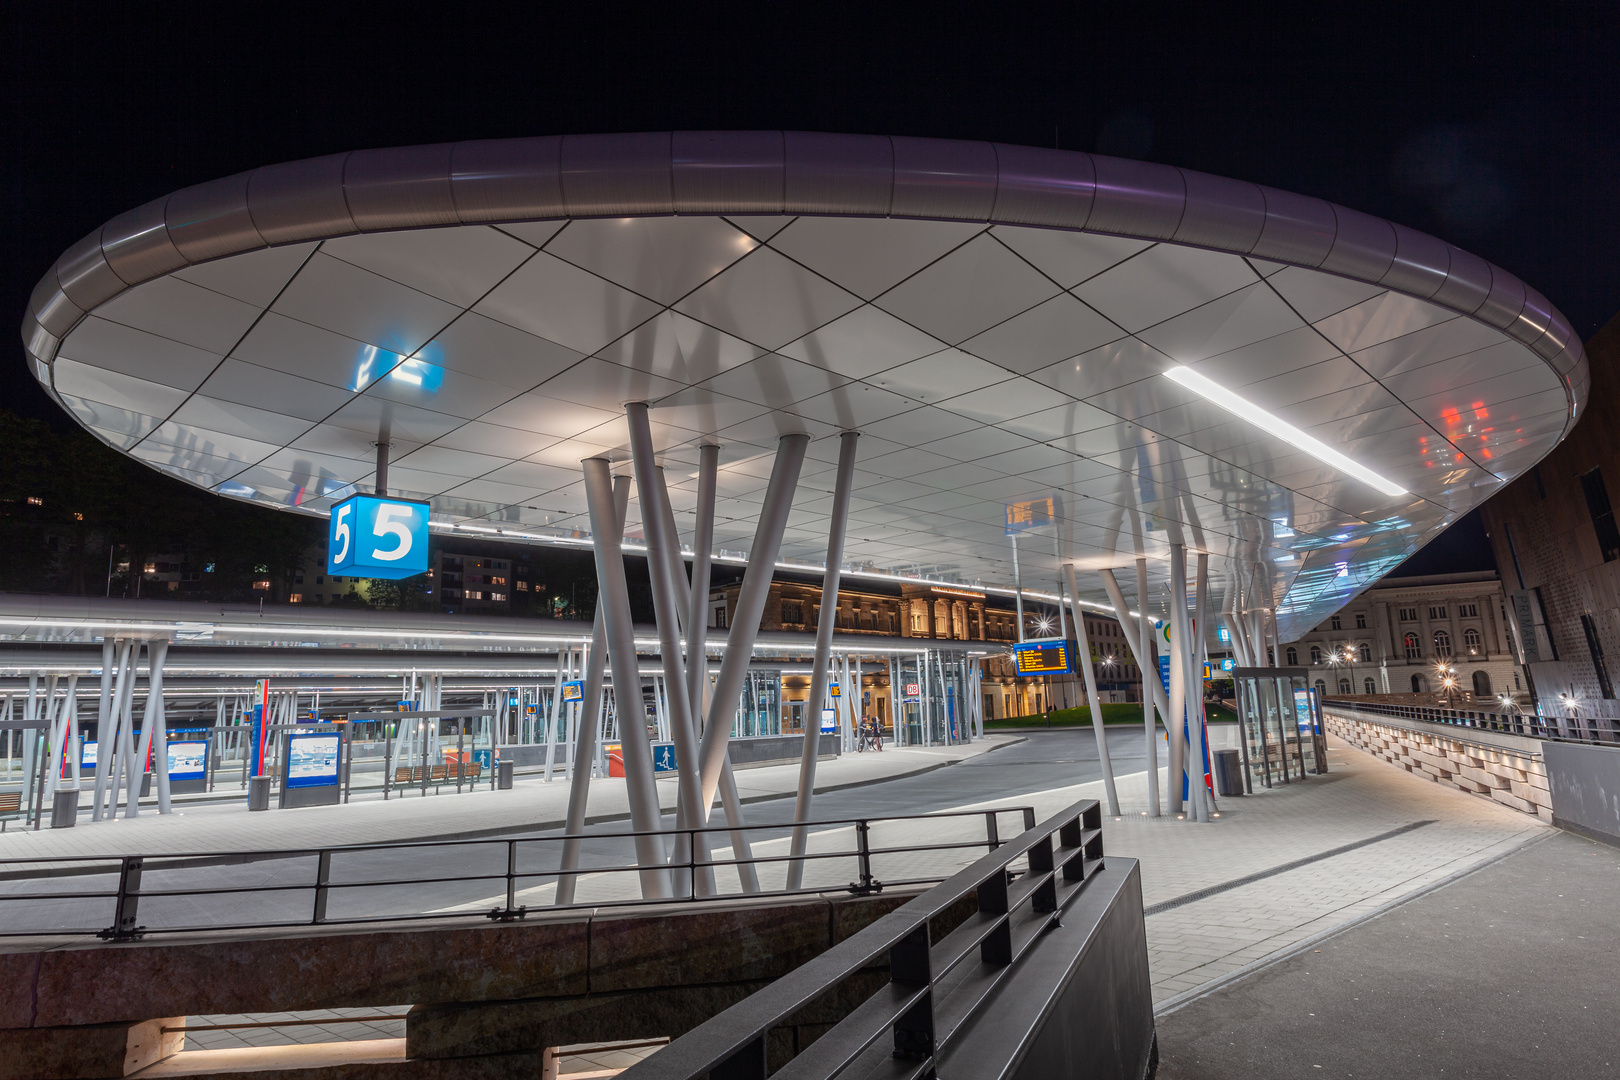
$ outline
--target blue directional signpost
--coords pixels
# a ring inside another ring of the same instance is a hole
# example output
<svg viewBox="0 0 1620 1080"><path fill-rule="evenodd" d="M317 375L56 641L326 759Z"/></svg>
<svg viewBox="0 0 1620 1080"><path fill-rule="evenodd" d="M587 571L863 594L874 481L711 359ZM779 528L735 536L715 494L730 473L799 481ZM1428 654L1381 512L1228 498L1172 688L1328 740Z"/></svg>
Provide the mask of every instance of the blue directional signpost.
<svg viewBox="0 0 1620 1080"><path fill-rule="evenodd" d="M369 495L354 495L335 506L330 517L327 573L379 579L400 579L425 572L428 567L428 503Z"/></svg>

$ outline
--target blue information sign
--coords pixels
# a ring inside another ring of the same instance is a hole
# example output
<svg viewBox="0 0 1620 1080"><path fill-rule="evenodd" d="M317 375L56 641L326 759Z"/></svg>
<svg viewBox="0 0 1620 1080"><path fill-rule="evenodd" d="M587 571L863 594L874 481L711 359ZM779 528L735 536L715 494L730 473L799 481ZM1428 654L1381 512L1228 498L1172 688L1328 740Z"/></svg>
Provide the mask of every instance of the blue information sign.
<svg viewBox="0 0 1620 1080"><path fill-rule="evenodd" d="M1073 646L1067 640L1059 638L1020 642L1013 649L1018 675L1073 673Z"/></svg>
<svg viewBox="0 0 1620 1080"><path fill-rule="evenodd" d="M428 565L428 503L366 495L354 495L335 506L331 512L329 528L328 573L380 579L399 579L426 572Z"/></svg>
<svg viewBox="0 0 1620 1080"><path fill-rule="evenodd" d="M562 701L567 703L583 702L584 690L584 683L580 681L567 681L562 684Z"/></svg>
<svg viewBox="0 0 1620 1080"><path fill-rule="evenodd" d="M660 773L673 772L677 770L677 759L673 743L652 743L652 750L654 773Z"/></svg>

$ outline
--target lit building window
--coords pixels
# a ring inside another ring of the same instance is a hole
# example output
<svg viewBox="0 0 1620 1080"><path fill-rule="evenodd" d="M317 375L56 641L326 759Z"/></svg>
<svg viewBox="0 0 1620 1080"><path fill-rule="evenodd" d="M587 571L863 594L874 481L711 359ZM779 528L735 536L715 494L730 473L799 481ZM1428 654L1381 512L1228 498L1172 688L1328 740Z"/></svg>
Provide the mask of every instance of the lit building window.
<svg viewBox="0 0 1620 1080"><path fill-rule="evenodd" d="M261 580L253 582L252 589L259 591L268 591L271 586L271 582L267 580Z"/></svg>
<svg viewBox="0 0 1620 1080"><path fill-rule="evenodd" d="M303 603L303 595L300 593L294 593L289 596L289 603Z"/></svg>

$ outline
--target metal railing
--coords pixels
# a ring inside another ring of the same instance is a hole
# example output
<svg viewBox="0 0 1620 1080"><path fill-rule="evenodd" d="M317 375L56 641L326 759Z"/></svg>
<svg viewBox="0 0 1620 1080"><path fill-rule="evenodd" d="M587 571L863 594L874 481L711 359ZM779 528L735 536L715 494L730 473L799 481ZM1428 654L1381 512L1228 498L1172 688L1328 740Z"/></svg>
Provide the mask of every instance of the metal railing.
<svg viewBox="0 0 1620 1080"><path fill-rule="evenodd" d="M1324 698L1323 707L1348 710L1456 727L1463 727L1549 741L1585 743L1620 743L1620 735L1615 721L1605 718L1555 718L1519 712L1504 712L1370 701L1354 698ZM1559 729L1572 727L1587 733L1580 736L1566 735Z"/></svg>
<svg viewBox="0 0 1620 1080"><path fill-rule="evenodd" d="M512 922L534 912L738 898L769 898L842 891L864 896L892 888L940 882L952 872L880 878L874 873L888 857L1001 848L1001 815L1016 814L1024 830L1035 826L1033 807L1013 806L979 810L881 817L828 819L806 823L813 834L848 828L853 846L791 856L784 844L792 824L752 825L740 830L783 841L784 854L733 858L698 858L697 836L720 841L739 831L726 826L641 832L635 831L358 845L242 852L210 852L163 855L81 856L0 860L0 936L93 935L109 941L131 941L148 934L318 926L466 917ZM571 869L531 863L560 850L570 838L596 844L648 835L686 842L673 848L688 855L678 862L648 865L636 861ZM740 872L737 890L702 894L699 883L716 871L787 864L801 858L811 865L847 860L853 879L816 881L801 888L742 892ZM363 900L348 914L334 909L334 898L374 896L384 890L445 885L501 891L493 908L469 901L425 911L418 905L378 911L379 903ZM636 895L606 895L569 904L519 904L523 891L565 878L611 878ZM940 823L976 820L983 822L983 834L924 842L873 846L873 829L903 823ZM236 901L220 918L143 926L141 902L168 901L191 911L210 896ZM46 905L60 919L75 905L110 908L111 920L87 925L18 925L6 914L20 904ZM224 868L259 867L263 880L241 884L210 882L154 888L147 881L153 873L217 872ZM445 868L445 872L423 875L346 876L342 872L368 859L372 861L423 863ZM641 870L669 870L680 891L671 897L644 900L636 884ZM113 888L48 891L15 891L21 886L78 877L117 875ZM245 907L262 912L278 906L286 911L283 918L230 918ZM456 869L457 858L474 862L469 872Z"/></svg>
<svg viewBox="0 0 1620 1080"><path fill-rule="evenodd" d="M767 1075L767 1040L772 1029L887 958L888 982L773 1074L782 1077L820 1078L843 1074L895 1078L934 1077L939 1057L1048 931L1058 925L1065 911L1103 865L1100 807L1094 799L1074 804L978 860L954 876L676 1040L622 1074L628 1080L695 1080L706 1075L727 1080L763 1080ZM971 896L976 910L936 942L931 940L931 925Z"/></svg>

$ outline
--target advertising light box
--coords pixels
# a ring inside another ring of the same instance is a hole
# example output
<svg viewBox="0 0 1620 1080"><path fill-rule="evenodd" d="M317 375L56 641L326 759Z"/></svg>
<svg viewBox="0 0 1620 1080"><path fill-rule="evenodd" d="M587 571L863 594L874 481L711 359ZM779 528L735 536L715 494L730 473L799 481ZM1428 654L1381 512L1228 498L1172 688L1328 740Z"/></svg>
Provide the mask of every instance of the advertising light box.
<svg viewBox="0 0 1620 1080"><path fill-rule="evenodd" d="M1073 672L1074 647L1071 642L1063 639L1048 639L1023 642L1013 646L1018 675L1060 674Z"/></svg>
<svg viewBox="0 0 1620 1080"><path fill-rule="evenodd" d="M167 744L168 772L170 781L203 780L206 775L205 763L208 745L206 741L172 741Z"/></svg>
<svg viewBox="0 0 1620 1080"><path fill-rule="evenodd" d="M335 576L347 575L380 579L400 579L425 572L428 567L428 503L367 495L355 495L334 507L330 516L327 572Z"/></svg>
<svg viewBox="0 0 1620 1080"><path fill-rule="evenodd" d="M288 789L336 785L339 781L340 735L320 733L319 734L291 735L288 741L288 764L286 785Z"/></svg>

